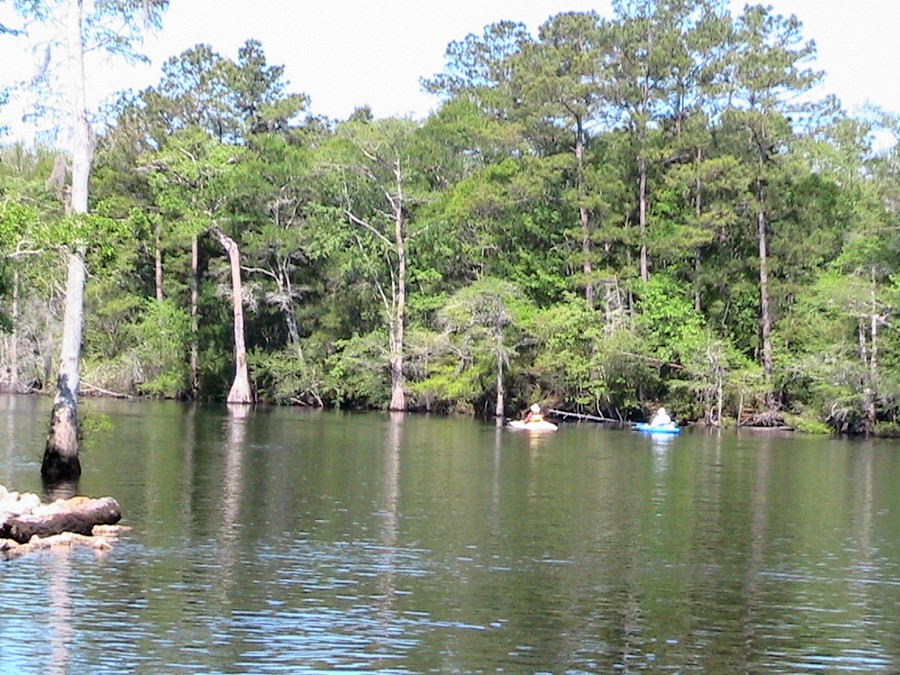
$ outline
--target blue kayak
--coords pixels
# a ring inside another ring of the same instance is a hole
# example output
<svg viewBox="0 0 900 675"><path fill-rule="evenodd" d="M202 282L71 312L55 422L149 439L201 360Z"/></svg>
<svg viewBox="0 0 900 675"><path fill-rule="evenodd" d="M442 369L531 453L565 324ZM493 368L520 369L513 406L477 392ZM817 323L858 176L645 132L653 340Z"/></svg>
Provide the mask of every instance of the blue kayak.
<svg viewBox="0 0 900 675"><path fill-rule="evenodd" d="M679 427L673 424L654 426L647 423L638 423L634 425L633 430L641 432L663 434L679 434L681 430Z"/></svg>

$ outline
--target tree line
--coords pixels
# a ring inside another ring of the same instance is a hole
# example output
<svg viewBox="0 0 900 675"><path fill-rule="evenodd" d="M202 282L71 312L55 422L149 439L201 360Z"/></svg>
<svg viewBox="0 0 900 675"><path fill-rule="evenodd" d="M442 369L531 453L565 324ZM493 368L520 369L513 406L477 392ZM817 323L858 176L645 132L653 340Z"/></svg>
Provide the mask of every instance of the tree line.
<svg viewBox="0 0 900 675"><path fill-rule="evenodd" d="M591 12L555 14L532 35L521 23L499 22L448 46L444 70L421 82L440 104L426 119L376 118L364 104L344 121L314 115L307 96L292 91L281 67L268 63L261 43L249 39L232 60L201 44L166 62L157 85L120 97L94 140L88 208L75 208L75 165L50 148L6 144L0 151L0 255L2 259L3 385L14 391L50 389L63 323L65 269L77 250L86 265L81 390L158 397L514 416L533 401L608 418L633 419L661 400L682 419L717 425L734 422L870 433L897 430L900 340L890 318L900 296L895 266L900 258L900 119L879 110L849 116L835 99L810 96L822 76L798 20L755 5L732 17L724 0L616 0L609 20Z"/></svg>

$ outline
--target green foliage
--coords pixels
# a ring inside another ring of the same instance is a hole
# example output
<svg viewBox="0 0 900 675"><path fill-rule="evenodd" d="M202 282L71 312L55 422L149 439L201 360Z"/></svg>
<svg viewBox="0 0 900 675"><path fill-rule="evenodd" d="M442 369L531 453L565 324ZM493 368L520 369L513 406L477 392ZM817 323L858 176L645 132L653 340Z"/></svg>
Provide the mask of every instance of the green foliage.
<svg viewBox="0 0 900 675"><path fill-rule="evenodd" d="M256 348L248 354L248 363L251 373L255 373L254 388L258 400L284 404L322 405L323 364L296 349L286 348L280 351L268 353Z"/></svg>
<svg viewBox="0 0 900 675"><path fill-rule="evenodd" d="M694 308L688 298L687 288L663 274L656 274L649 282L642 284L637 290L638 295L637 312L635 323L638 333L642 338L646 354L658 359L661 364L673 364L682 365L685 359L697 350L704 341L704 319Z"/></svg>
<svg viewBox="0 0 900 675"><path fill-rule="evenodd" d="M338 406L379 409L386 407L390 397L386 352L387 338L383 333L374 332L337 341L334 345L334 351L326 357L322 388L323 396Z"/></svg>
<svg viewBox="0 0 900 675"><path fill-rule="evenodd" d="M174 398L184 396L189 389L187 364L185 358L189 348L190 318L183 309L166 300L154 301L145 302L144 310L138 321L131 326L129 331L134 345L130 351L135 377L135 387L141 394L156 397Z"/></svg>
<svg viewBox="0 0 900 675"><path fill-rule="evenodd" d="M563 398L581 410L597 410L601 402L609 402L609 383L606 376L604 355L602 351L606 336L597 316L584 301L570 296L567 300L539 312L532 318L530 325L535 337L535 356L532 370L541 390L556 398Z"/></svg>
<svg viewBox="0 0 900 675"><path fill-rule="evenodd" d="M389 361L401 359L412 409L485 411L501 384L511 408L537 398L585 412L632 415L663 398L683 418L722 424L772 406L799 425L870 431L896 423L900 412L900 337L896 329L900 227L897 146L875 151L872 135L900 128L892 115L850 118L829 103L797 104L820 75L806 68L815 51L796 20L753 5L732 17L723 0L658 3L616 0L609 21L592 12L558 13L531 36L522 24L501 21L448 46L446 69L422 84L441 97L441 108L424 120L376 118L365 106L341 123L310 116L306 96L289 91L282 67L269 63L259 42L247 41L232 60L201 44L166 62L159 84L118 102L115 122L98 138L91 216L64 215L65 177L53 152L0 148L0 310L19 339L22 380L40 384L60 316L59 290L52 283L60 249L85 245L89 267L84 346L90 383L108 389L163 397L189 394L188 352L196 344L203 397L222 398L233 376L233 327L228 273L219 243L203 234L216 224L240 245L244 320L253 384L261 401L383 409L391 396ZM197 331L188 320L196 281ZM103 12L137 6L94 3Z"/></svg>
<svg viewBox="0 0 900 675"><path fill-rule="evenodd" d="M438 407L473 410L488 391L496 395L498 374L508 379L507 370L514 364L520 344L526 337L523 331L534 308L516 286L509 282L489 277L484 277L457 291L449 297L437 313L436 320L440 335L418 330L413 348L419 370L417 377L410 387L411 393L423 400L428 408Z"/></svg>

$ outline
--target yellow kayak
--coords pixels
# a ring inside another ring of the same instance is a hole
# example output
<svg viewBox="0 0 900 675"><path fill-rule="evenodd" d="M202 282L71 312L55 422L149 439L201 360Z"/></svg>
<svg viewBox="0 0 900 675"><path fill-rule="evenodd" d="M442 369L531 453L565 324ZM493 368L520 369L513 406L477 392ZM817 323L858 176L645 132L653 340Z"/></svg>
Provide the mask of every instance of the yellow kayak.
<svg viewBox="0 0 900 675"><path fill-rule="evenodd" d="M509 422L509 426L514 429L519 430L533 432L544 432L555 431L558 429L557 425L545 420L531 422L527 422L520 420L514 420Z"/></svg>

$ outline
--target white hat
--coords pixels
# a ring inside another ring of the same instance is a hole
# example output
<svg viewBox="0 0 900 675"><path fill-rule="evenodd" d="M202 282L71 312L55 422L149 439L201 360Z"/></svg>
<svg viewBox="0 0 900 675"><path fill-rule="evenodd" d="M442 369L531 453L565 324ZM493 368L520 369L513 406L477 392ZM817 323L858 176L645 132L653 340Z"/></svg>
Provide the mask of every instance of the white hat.
<svg viewBox="0 0 900 675"><path fill-rule="evenodd" d="M539 404L535 403L534 405L533 403L530 409L533 413L537 413L540 412L540 408Z"/></svg>

